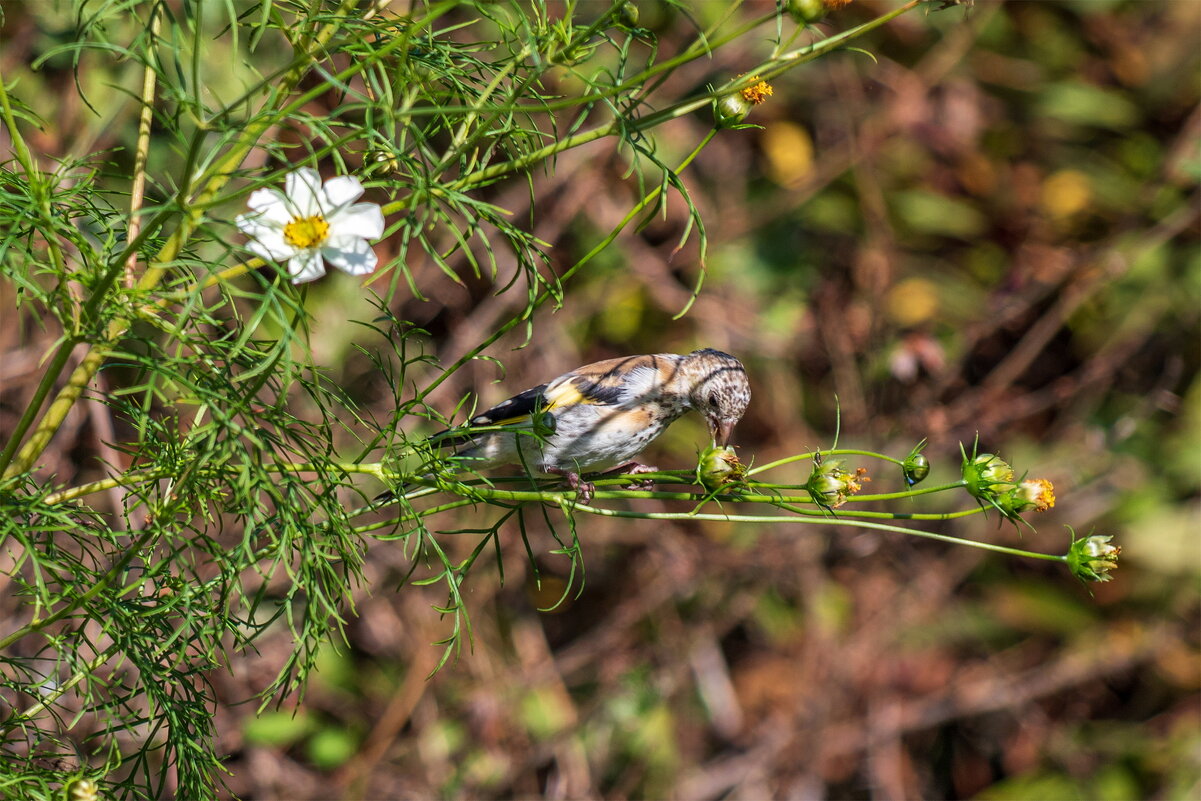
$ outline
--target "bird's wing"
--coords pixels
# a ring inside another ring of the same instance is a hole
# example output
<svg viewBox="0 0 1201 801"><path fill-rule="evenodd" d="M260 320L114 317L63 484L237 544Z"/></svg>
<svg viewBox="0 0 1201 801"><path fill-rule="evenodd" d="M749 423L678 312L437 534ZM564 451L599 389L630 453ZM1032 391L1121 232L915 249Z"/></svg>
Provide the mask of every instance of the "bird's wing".
<svg viewBox="0 0 1201 801"><path fill-rule="evenodd" d="M544 394L549 384L543 384L524 391L471 418L466 425L472 427L504 425L520 422L529 417L535 410L547 408L547 401ZM428 437L427 441L440 447L456 447L473 440L476 435L457 427L440 431Z"/></svg>
<svg viewBox="0 0 1201 801"><path fill-rule="evenodd" d="M540 409L545 409L549 407L550 401L546 395L549 384L543 384L522 392L473 417L468 423L473 426L502 425L517 422Z"/></svg>
<svg viewBox="0 0 1201 801"><path fill-rule="evenodd" d="M580 367L562 376L549 384L545 392L548 404L545 408L549 410L569 405L582 404L607 406L616 405L643 396L654 386L660 384L675 365L670 355L656 355L652 354L608 359Z"/></svg>
<svg viewBox="0 0 1201 801"><path fill-rule="evenodd" d="M607 406L619 403L624 397L624 388L621 383L613 381L600 381L574 371L550 383L545 390L546 411L582 404Z"/></svg>
<svg viewBox="0 0 1201 801"><path fill-rule="evenodd" d="M659 381L665 372L675 367L672 355L641 355L604 360L583 366L564 374L550 382L524 391L475 416L467 424L471 426L506 425L521 422L537 411L551 411L574 405L614 406L644 392L646 387ZM442 444L455 444L472 439L470 434L460 434L452 429L433 435L432 440L438 440Z"/></svg>

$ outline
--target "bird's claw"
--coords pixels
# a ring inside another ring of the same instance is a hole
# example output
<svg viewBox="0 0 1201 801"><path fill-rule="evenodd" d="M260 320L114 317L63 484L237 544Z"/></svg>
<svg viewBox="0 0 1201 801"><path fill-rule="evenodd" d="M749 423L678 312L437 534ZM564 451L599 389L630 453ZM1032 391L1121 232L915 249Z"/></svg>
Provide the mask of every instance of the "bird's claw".
<svg viewBox="0 0 1201 801"><path fill-rule="evenodd" d="M580 478L579 473L566 473L567 484L576 492L578 503L587 504L591 502L595 492L595 485L591 482L585 481Z"/></svg>
<svg viewBox="0 0 1201 801"><path fill-rule="evenodd" d="M614 469L614 472L629 475L634 475L660 472L657 467L638 463L630 463ZM655 485L654 481L650 479L640 480L626 485L622 488L630 490L653 490Z"/></svg>

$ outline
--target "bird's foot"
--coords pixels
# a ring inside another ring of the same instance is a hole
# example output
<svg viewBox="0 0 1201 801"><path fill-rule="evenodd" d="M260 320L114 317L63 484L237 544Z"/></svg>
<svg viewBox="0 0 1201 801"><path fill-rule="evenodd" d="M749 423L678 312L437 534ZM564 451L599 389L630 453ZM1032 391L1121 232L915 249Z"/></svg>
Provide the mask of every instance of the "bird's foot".
<svg viewBox="0 0 1201 801"><path fill-rule="evenodd" d="M587 504L591 502L595 492L595 485L591 482L583 480L577 473L572 472L567 474L567 480L570 487L577 492L577 501L582 504Z"/></svg>
<svg viewBox="0 0 1201 801"><path fill-rule="evenodd" d="M557 469L552 469L547 471L551 473L563 476L571 489L576 492L577 502L584 504L590 503L595 493L595 485L590 482L582 480L579 473Z"/></svg>
<svg viewBox="0 0 1201 801"><path fill-rule="evenodd" d="M628 462L611 469L609 472L619 474L634 475L659 472L658 468L654 466L646 465L635 462ZM648 479L627 484L624 489L637 490L653 490L655 485L653 480Z"/></svg>

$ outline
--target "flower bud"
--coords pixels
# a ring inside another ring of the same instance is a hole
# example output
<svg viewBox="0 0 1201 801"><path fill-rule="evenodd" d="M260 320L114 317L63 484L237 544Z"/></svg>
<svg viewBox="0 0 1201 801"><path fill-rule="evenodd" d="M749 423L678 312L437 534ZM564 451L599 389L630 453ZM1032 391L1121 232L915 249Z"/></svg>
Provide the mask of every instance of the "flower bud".
<svg viewBox="0 0 1201 801"><path fill-rule="evenodd" d="M862 484L870 480L864 468L858 468L853 474L841 469L841 462L832 462L824 465L815 460L814 468L808 481L805 486L815 504L828 508L836 508L844 504L849 496L856 494L861 490Z"/></svg>
<svg viewBox="0 0 1201 801"><path fill-rule="evenodd" d="M70 801L96 801L100 798L99 791L99 787L95 781L86 777L78 777L69 782L66 788L66 798Z"/></svg>
<svg viewBox="0 0 1201 801"><path fill-rule="evenodd" d="M400 159L392 151L385 149L377 149L368 151L364 160L365 165L374 165L375 171L387 173L395 173L400 171L402 165Z"/></svg>
<svg viewBox="0 0 1201 801"><path fill-rule="evenodd" d="M773 87L757 75L750 78L751 83L738 90L719 97L714 104L714 116L718 127L731 127L740 123L747 115L752 107L763 103L766 99L774 94Z"/></svg>
<svg viewBox="0 0 1201 801"><path fill-rule="evenodd" d="M628 28L636 28L639 20L639 8L634 2L626 2L618 9L617 19L620 24Z"/></svg>
<svg viewBox="0 0 1201 801"><path fill-rule="evenodd" d="M797 24L804 25L819 21L825 16L828 11L835 10L849 4L852 0L786 0L785 8Z"/></svg>
<svg viewBox="0 0 1201 801"><path fill-rule="evenodd" d="M1018 514L1028 511L1046 511L1054 506L1055 500L1052 483L1045 479L1026 479L997 499L1000 507L1007 515Z"/></svg>
<svg viewBox="0 0 1201 801"><path fill-rule="evenodd" d="M965 456L962 466L962 475L968 491L973 497L983 500L993 500L1001 494L1010 490L1015 476L1011 466L994 454L984 453L969 458Z"/></svg>
<svg viewBox="0 0 1201 801"><path fill-rule="evenodd" d="M718 126L724 128L739 124L744 120L751 108L751 104L743 98L739 91L722 96L716 100L713 107L715 121Z"/></svg>
<svg viewBox="0 0 1201 801"><path fill-rule="evenodd" d="M1111 580L1110 570L1116 568L1121 547L1110 544L1113 536L1092 535L1073 540L1066 558L1069 567L1075 576L1083 581L1104 582Z"/></svg>
<svg viewBox="0 0 1201 801"><path fill-rule="evenodd" d="M928 458L923 454L915 450L909 454L902 464L903 475L907 486L911 487L922 481L929 475L930 467Z"/></svg>
<svg viewBox="0 0 1201 801"><path fill-rule="evenodd" d="M554 434L557 426L557 422L553 413L546 411L540 411L531 415L532 430L535 436L541 439L544 439Z"/></svg>
<svg viewBox="0 0 1201 801"><path fill-rule="evenodd" d="M722 489L731 489L733 485L740 485L745 483L746 468L739 460L733 448L729 446L711 446L701 454L696 473L698 481L706 490L713 492Z"/></svg>

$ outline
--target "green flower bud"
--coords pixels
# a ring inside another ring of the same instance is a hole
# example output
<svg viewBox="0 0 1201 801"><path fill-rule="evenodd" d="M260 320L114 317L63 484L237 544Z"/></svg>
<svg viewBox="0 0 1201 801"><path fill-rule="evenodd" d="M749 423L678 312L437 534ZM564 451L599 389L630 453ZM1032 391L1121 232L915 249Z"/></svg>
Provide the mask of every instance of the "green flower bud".
<svg viewBox="0 0 1201 801"><path fill-rule="evenodd" d="M1091 536L1074 539L1066 557L1069 567L1075 576L1085 582L1106 582L1113 578L1108 572L1116 567L1121 548L1111 544L1112 536L1090 535Z"/></svg>
<svg viewBox="0 0 1201 801"><path fill-rule="evenodd" d="M721 128L729 127L741 123L750 111L751 105L738 91L724 96L717 99L714 104L714 116L716 124Z"/></svg>
<svg viewBox="0 0 1201 801"><path fill-rule="evenodd" d="M786 0L785 8L795 22L802 25L809 24L821 20L828 12L848 5L852 0Z"/></svg>
<svg viewBox="0 0 1201 801"><path fill-rule="evenodd" d="M536 412L531 416L532 430L535 436L544 439L554 434L557 426L557 421L553 413L546 411Z"/></svg>
<svg viewBox="0 0 1201 801"><path fill-rule="evenodd" d="M803 25L818 21L826 15L826 8L822 0L787 0L785 8L796 23Z"/></svg>
<svg viewBox="0 0 1201 801"><path fill-rule="evenodd" d="M370 168L373 172L388 173L394 173L399 172L402 165L400 159L391 151L384 149L375 149L367 152L364 161L364 166Z"/></svg>
<svg viewBox="0 0 1201 801"><path fill-rule="evenodd" d="M809 493L814 503L830 509L839 507L845 503L849 496L856 494L862 489L862 483L870 481L865 468L858 468L853 474L842 469L841 462L833 462L823 465L815 459L814 468L806 485L806 489Z"/></svg>
<svg viewBox="0 0 1201 801"><path fill-rule="evenodd" d="M625 2L618 11L617 18L619 23L628 28L636 28L639 20L639 8L634 2Z"/></svg>
<svg viewBox="0 0 1201 801"><path fill-rule="evenodd" d="M719 97L714 103L714 116L718 127L722 128L737 125L746 117L752 107L759 105L774 94L773 87L757 75L749 77L749 82L740 89ZM741 78L733 83L744 83Z"/></svg>
<svg viewBox="0 0 1201 801"><path fill-rule="evenodd" d="M919 452L912 452L904 461L902 464L903 475L907 486L911 487L922 481L929 475L930 469L929 461L927 457Z"/></svg>
<svg viewBox="0 0 1201 801"><path fill-rule="evenodd" d="M1012 489L997 498L998 504L1007 517L1029 511L1046 511L1054 506L1055 498L1051 482L1045 479L1025 479Z"/></svg>
<svg viewBox="0 0 1201 801"><path fill-rule="evenodd" d="M696 475L699 482L709 493L722 489L728 490L745 483L746 467L741 463L732 447L711 446L702 453L698 463Z"/></svg>
<svg viewBox="0 0 1201 801"><path fill-rule="evenodd" d="M85 777L78 777L69 782L66 786L66 795L67 801L98 801L100 797L98 784L92 779Z"/></svg>
<svg viewBox="0 0 1201 801"><path fill-rule="evenodd" d="M992 500L1002 493L1011 490L1014 479L1014 472L1011 466L994 454L984 453L969 458L965 456L962 466L962 475L969 493L977 499Z"/></svg>

